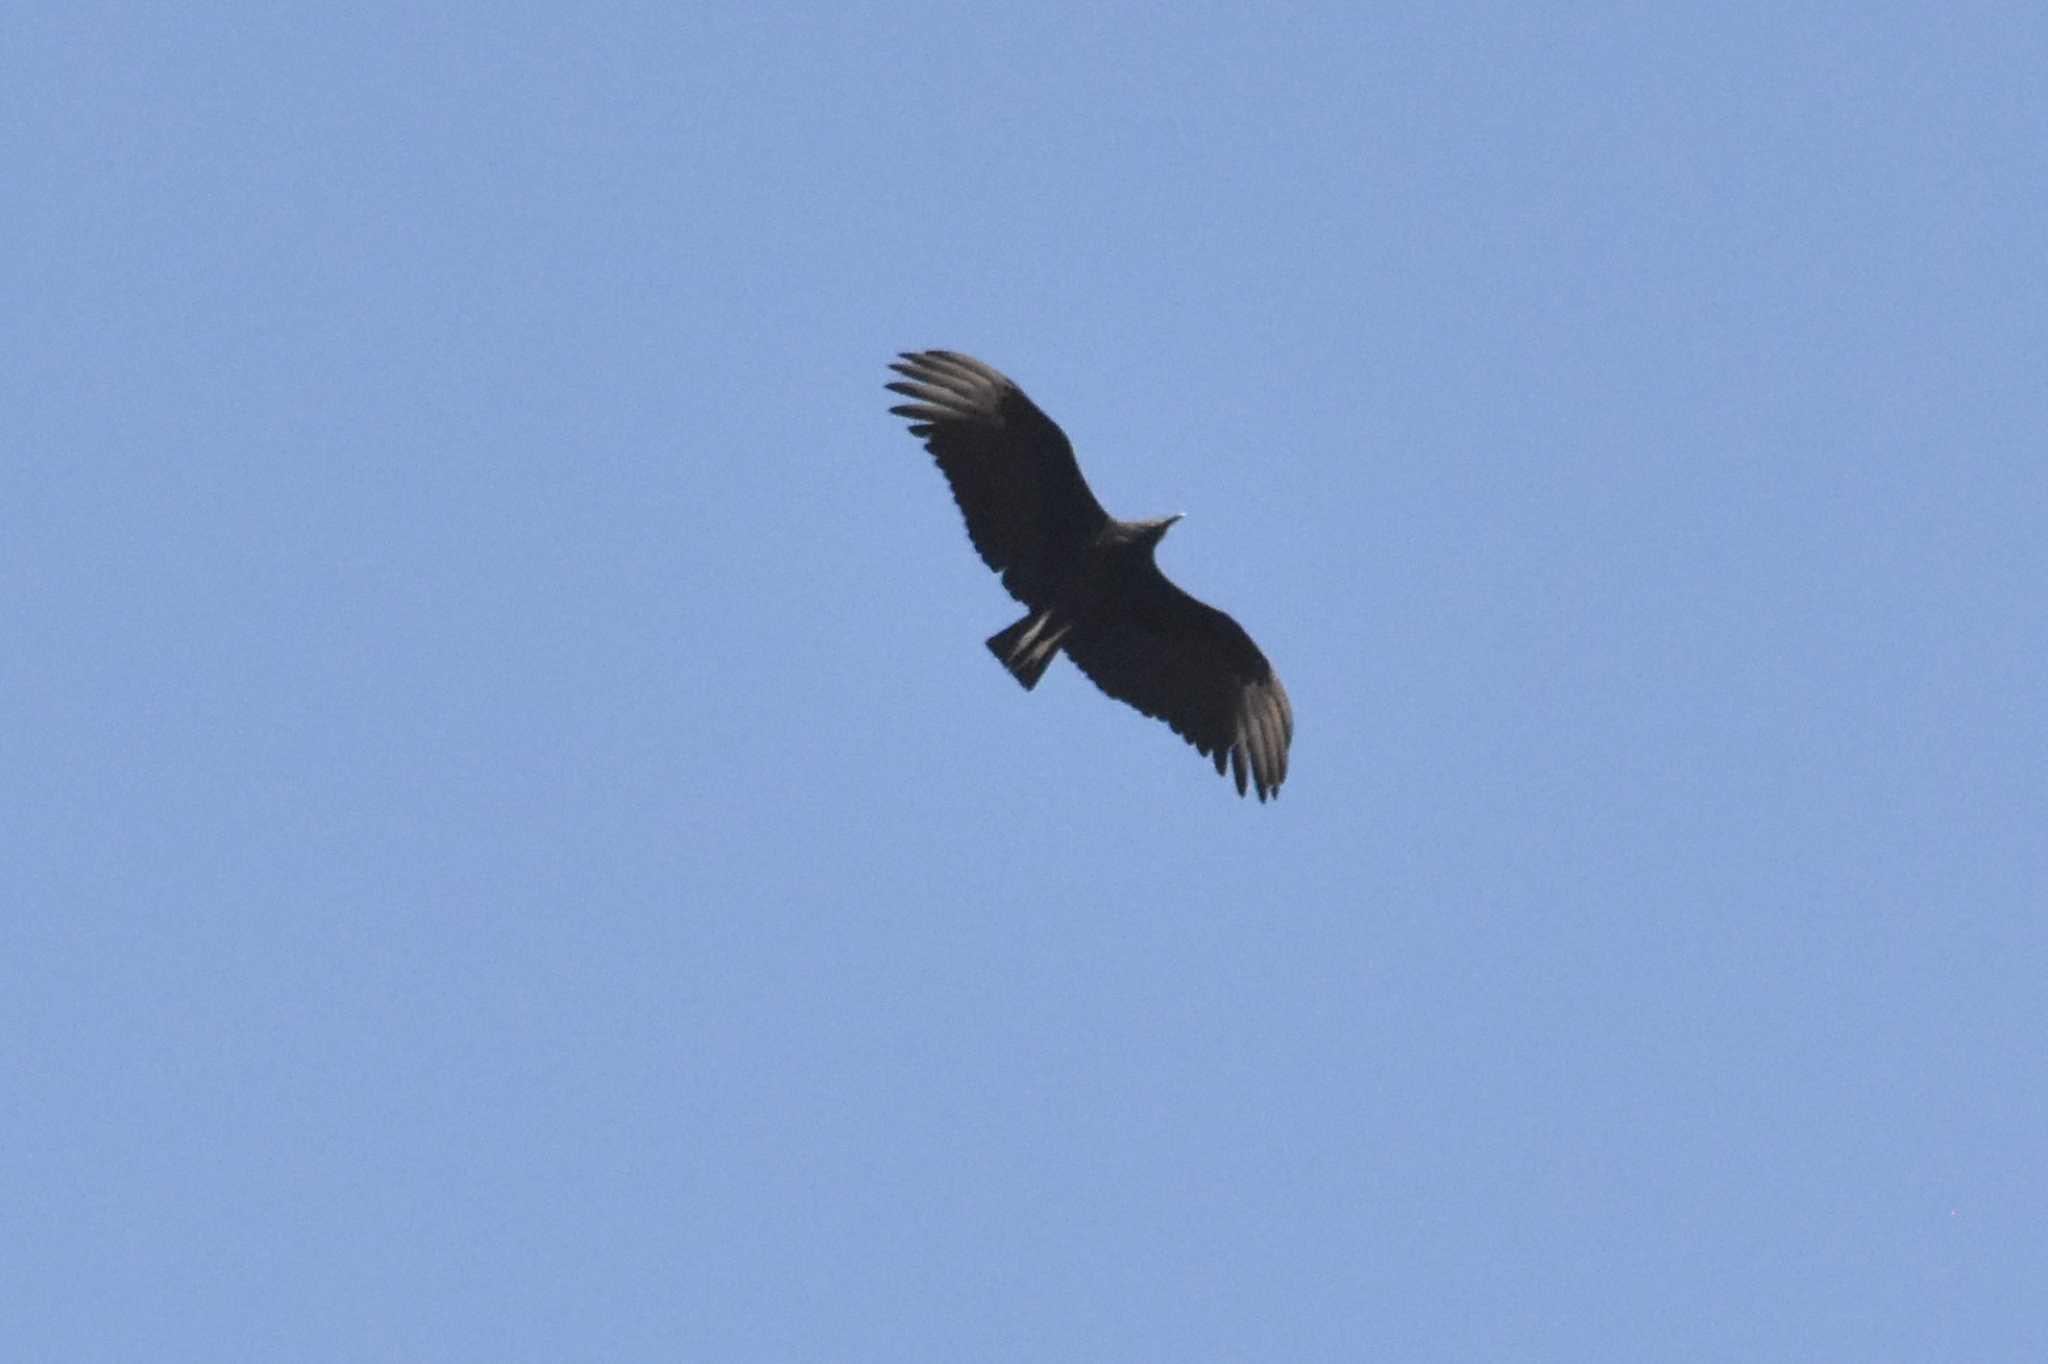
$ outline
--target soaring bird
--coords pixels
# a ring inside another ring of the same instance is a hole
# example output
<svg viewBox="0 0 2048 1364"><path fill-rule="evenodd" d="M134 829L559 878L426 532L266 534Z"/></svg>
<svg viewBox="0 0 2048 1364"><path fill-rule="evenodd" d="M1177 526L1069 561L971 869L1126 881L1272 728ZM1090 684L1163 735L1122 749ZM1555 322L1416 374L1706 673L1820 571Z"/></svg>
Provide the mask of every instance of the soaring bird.
<svg viewBox="0 0 2048 1364"><path fill-rule="evenodd" d="M1262 652L1233 618L1183 592L1157 568L1154 549L1179 516L1124 522L1108 515L1083 479L1067 436L1010 378L974 358L947 350L902 353L886 388L913 401L889 409L909 421L948 481L975 550L1028 612L986 644L1023 688L1031 690L1062 649L1103 692L1165 722L1223 773L1228 765L1240 796L1251 783L1261 801L1276 794L1286 777L1294 721L1287 693Z"/></svg>

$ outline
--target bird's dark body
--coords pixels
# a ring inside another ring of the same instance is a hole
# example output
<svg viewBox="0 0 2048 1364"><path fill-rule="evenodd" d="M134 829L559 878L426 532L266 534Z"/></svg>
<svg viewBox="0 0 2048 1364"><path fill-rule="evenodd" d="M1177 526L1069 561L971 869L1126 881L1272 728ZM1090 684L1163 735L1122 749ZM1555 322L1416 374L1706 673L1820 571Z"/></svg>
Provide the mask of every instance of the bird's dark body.
<svg viewBox="0 0 2048 1364"><path fill-rule="evenodd" d="M1264 655L1232 618L1184 593L1159 571L1153 553L1177 517L1128 522L1109 517L1088 489L1064 434L1011 380L968 356L942 351L907 353L892 368L905 377L887 387L916 401L890 409L910 419L949 481L977 551L1029 613L987 641L992 652L1027 690L1062 650L1105 692L1167 723L1224 771L1228 763L1241 794L1249 781L1262 801L1277 792L1286 774L1293 725L1290 701Z"/></svg>
<svg viewBox="0 0 2048 1364"><path fill-rule="evenodd" d="M1078 630L1084 639L1115 629L1118 616L1129 612L1148 576L1158 574L1153 552L1159 537L1137 533L1133 524L1108 519L1032 596L1019 598L1035 609L1014 625L990 638L989 648L1029 691L1068 635Z"/></svg>

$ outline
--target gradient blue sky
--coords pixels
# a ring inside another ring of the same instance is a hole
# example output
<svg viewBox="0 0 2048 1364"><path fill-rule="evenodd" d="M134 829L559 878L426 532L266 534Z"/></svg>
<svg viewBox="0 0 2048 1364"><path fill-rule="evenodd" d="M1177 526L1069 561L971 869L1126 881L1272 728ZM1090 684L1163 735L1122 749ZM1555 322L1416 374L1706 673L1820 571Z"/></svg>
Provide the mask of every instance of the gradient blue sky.
<svg viewBox="0 0 2048 1364"><path fill-rule="evenodd" d="M2048 1357L2048 627L2048 12L2037 4L1601 6L155 5L16 6L0 28L6 176L0 369L0 1354L12 1359L2033 1361ZM1014 614L881 387L894 350L968 349L1013 374L1065 426L1114 512L1188 514L1161 551L1170 574L1243 620L1279 666L1299 715L1293 777L1277 805L1241 801L1167 731L1102 698L1064 663L1026 696L980 644Z"/></svg>

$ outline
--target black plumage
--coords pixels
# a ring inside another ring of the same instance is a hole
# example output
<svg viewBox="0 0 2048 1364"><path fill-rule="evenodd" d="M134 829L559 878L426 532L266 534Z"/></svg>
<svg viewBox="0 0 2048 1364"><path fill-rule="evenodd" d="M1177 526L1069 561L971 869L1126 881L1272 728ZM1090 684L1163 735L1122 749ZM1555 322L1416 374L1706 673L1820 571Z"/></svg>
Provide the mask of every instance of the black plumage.
<svg viewBox="0 0 2048 1364"><path fill-rule="evenodd" d="M1262 801L1277 793L1286 776L1294 721L1286 691L1262 652L1232 617L1187 595L1158 570L1155 547L1179 516L1130 523L1111 518L1088 489L1066 435L1007 377L969 356L936 350L905 353L890 367L904 377L886 387L912 400L890 410L910 420L951 486L974 547L1012 595L1031 609L1021 620L988 639L988 647L1027 690L1062 649L1101 690L1170 725L1223 773L1228 766L1242 795L1250 784Z"/></svg>

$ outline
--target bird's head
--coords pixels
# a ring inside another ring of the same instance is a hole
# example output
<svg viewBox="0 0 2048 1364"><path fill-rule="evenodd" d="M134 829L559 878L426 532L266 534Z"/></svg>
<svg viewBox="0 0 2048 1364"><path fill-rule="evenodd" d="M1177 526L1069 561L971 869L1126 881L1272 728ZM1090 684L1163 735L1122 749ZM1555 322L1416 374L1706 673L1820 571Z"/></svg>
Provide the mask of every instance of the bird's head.
<svg viewBox="0 0 2048 1364"><path fill-rule="evenodd" d="M1137 523L1142 541L1147 545L1156 546L1170 528L1183 518L1184 514L1178 513L1168 516Z"/></svg>

